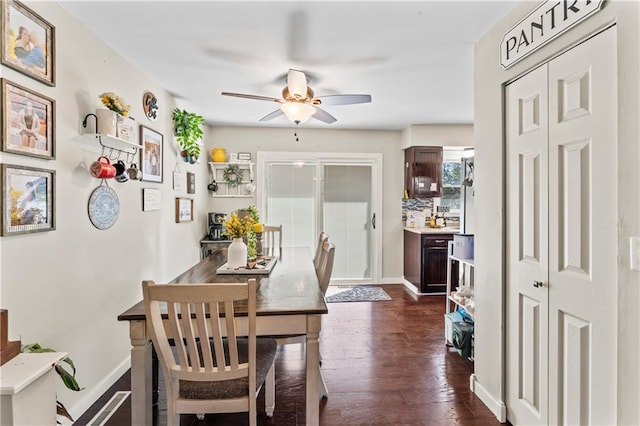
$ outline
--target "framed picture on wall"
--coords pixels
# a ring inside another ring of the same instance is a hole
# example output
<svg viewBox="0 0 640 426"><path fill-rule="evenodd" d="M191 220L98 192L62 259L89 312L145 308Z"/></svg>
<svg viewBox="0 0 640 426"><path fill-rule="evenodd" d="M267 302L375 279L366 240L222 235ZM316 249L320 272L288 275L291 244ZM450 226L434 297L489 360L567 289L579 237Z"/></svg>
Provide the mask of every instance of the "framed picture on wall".
<svg viewBox="0 0 640 426"><path fill-rule="evenodd" d="M55 230L55 205L54 201L55 181L55 171L16 165L0 164L1 174L0 179L2 190L2 201L3 209L0 218L1 226L0 235L4 236Z"/></svg>
<svg viewBox="0 0 640 426"><path fill-rule="evenodd" d="M187 193L190 194L195 194L195 173L188 172L186 173L187 179Z"/></svg>
<svg viewBox="0 0 640 426"><path fill-rule="evenodd" d="M145 126L141 125L140 128L140 141L142 146L141 153L141 165L143 176L143 181L156 182L163 182L163 135L156 131Z"/></svg>
<svg viewBox="0 0 640 426"><path fill-rule="evenodd" d="M177 197L175 202L176 214L175 219L176 223L189 222L193 221L193 211L194 201L193 199Z"/></svg>
<svg viewBox="0 0 640 426"><path fill-rule="evenodd" d="M55 159L55 101L51 99L4 79L0 79L1 104L0 109L2 117L2 151L48 159Z"/></svg>
<svg viewBox="0 0 640 426"><path fill-rule="evenodd" d="M23 4L15 0L0 1L1 26L2 30L0 45L0 62L5 65L41 82L50 86L55 86L55 27Z"/></svg>

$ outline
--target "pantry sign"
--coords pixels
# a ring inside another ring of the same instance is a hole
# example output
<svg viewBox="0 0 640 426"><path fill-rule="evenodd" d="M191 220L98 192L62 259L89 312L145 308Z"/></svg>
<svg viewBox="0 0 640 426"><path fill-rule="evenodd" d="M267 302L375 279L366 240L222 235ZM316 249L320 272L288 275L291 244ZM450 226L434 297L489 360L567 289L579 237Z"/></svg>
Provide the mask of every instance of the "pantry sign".
<svg viewBox="0 0 640 426"><path fill-rule="evenodd" d="M518 62L572 27L600 10L605 0L547 0L528 15L505 34L500 44L500 63L504 70Z"/></svg>

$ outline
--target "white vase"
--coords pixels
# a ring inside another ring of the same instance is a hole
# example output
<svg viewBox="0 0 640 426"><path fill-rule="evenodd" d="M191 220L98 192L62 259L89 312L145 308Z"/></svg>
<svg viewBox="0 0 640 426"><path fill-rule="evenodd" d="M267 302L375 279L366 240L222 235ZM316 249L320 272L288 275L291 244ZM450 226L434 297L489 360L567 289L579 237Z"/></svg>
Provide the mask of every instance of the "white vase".
<svg viewBox="0 0 640 426"><path fill-rule="evenodd" d="M109 136L116 137L117 133L117 115L115 112L108 109L96 109L97 125L96 132L100 134Z"/></svg>
<svg viewBox="0 0 640 426"><path fill-rule="evenodd" d="M235 269L247 266L247 247L242 238L233 238L232 242L229 246L227 251L228 259L227 265L227 269Z"/></svg>

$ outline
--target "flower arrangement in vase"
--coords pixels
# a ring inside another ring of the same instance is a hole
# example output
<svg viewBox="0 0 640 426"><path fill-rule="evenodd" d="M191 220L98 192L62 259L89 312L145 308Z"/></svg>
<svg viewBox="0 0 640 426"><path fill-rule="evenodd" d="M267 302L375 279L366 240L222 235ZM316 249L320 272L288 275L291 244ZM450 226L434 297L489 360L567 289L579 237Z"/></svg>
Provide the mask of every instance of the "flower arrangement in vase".
<svg viewBox="0 0 640 426"><path fill-rule="evenodd" d="M125 102L122 98L112 92L105 92L99 95L99 96L104 106L108 109L114 112L119 115L123 116L127 116L130 110L131 106Z"/></svg>
<svg viewBox="0 0 640 426"><path fill-rule="evenodd" d="M247 246L244 242L243 239L253 227L254 222L252 216L246 215L241 220L235 212L231 214L230 218L225 220L224 223L226 230L223 234L232 238L232 242L229 246L227 252L228 257L227 262L227 269L236 269L247 266Z"/></svg>
<svg viewBox="0 0 640 426"><path fill-rule="evenodd" d="M122 98L116 95L112 92L105 92L99 95L99 97L106 109L96 109L97 133L115 137L118 137L118 123L123 121L123 117L128 116L131 106L125 102Z"/></svg>

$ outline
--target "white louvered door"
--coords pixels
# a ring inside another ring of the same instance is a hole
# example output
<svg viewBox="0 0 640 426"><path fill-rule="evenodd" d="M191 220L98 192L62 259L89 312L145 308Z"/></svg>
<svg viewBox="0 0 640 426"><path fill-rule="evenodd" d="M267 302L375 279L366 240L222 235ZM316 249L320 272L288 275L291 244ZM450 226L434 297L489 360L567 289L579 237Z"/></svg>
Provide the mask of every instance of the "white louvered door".
<svg viewBox="0 0 640 426"><path fill-rule="evenodd" d="M508 417L513 424L616 424L616 357L617 293L616 284L617 242L616 210L617 200L617 109L616 38L615 27L596 35L506 87L508 234L507 263L507 395Z"/></svg>

